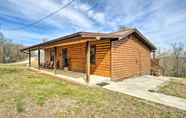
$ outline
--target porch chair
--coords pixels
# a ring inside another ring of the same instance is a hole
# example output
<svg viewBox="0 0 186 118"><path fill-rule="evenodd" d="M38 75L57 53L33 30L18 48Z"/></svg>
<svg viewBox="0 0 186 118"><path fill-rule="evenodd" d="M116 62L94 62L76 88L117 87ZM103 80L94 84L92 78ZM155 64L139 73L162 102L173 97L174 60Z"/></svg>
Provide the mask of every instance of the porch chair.
<svg viewBox="0 0 186 118"><path fill-rule="evenodd" d="M55 68L54 67L54 63L55 62L51 61L48 68L51 69Z"/></svg>

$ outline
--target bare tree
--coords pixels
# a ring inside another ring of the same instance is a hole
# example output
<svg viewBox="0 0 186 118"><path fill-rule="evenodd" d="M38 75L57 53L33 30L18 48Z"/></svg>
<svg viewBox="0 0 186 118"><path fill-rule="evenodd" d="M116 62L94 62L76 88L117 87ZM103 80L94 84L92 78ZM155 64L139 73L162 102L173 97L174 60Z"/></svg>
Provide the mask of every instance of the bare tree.
<svg viewBox="0 0 186 118"><path fill-rule="evenodd" d="M118 25L118 31L128 30L129 29L133 29L124 25L120 25L119 27Z"/></svg>
<svg viewBox="0 0 186 118"><path fill-rule="evenodd" d="M43 42L47 42L49 40L47 38L43 38L42 41Z"/></svg>
<svg viewBox="0 0 186 118"><path fill-rule="evenodd" d="M169 76L186 77L186 51L183 44L181 43L175 43L171 44L168 50L162 50L164 51L159 53L158 57L160 61L160 65L163 69L165 73L164 74L168 76Z"/></svg>
<svg viewBox="0 0 186 118"><path fill-rule="evenodd" d="M179 63L181 57L183 56L184 49L184 45L181 43L176 43L178 42L171 44L172 49L173 53L173 57L175 58L175 68L174 68L176 72L175 71L175 76L177 76L178 77L180 73L179 74L180 63L179 65L180 61Z"/></svg>
<svg viewBox="0 0 186 118"><path fill-rule="evenodd" d="M20 52L20 48L21 49L25 46L17 44L16 44L12 42L12 41L5 38L1 32L2 36L0 36L0 63L3 63L14 62L22 60L26 58L26 55Z"/></svg>

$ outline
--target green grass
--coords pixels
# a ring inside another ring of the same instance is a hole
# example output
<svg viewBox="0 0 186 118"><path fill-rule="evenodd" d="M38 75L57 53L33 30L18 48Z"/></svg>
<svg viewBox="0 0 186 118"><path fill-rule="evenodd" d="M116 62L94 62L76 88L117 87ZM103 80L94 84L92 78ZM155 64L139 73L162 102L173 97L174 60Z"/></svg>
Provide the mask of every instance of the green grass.
<svg viewBox="0 0 186 118"><path fill-rule="evenodd" d="M168 83L161 87L159 87L161 88L157 91L168 95L176 96L178 97L185 98L186 100L186 79L174 79L176 80L172 80L168 82Z"/></svg>
<svg viewBox="0 0 186 118"><path fill-rule="evenodd" d="M24 105L23 107L24 104L22 99L24 99L20 96L19 95L16 99L15 97L16 107L17 112L19 112L19 113L24 111Z"/></svg>
<svg viewBox="0 0 186 118"><path fill-rule="evenodd" d="M47 75L45 75L29 70L23 66L13 65L0 65L0 117L12 118L13 117L34 117L38 118L46 117L44 118L57 117L71 117L80 118L84 117L99 118L127 117L136 118L141 117L146 118L153 117L157 118L162 117L171 117L173 118L178 117L182 117L186 116L186 112L173 108L157 104L143 100L123 94L113 92L100 88L91 88L83 86L75 85L71 84Z"/></svg>

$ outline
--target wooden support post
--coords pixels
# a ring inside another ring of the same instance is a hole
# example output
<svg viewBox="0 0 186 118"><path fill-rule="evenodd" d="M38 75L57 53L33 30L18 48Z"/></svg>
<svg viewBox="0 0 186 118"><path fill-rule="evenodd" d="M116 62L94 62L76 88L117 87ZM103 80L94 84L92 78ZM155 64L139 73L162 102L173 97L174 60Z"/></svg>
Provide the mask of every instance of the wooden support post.
<svg viewBox="0 0 186 118"><path fill-rule="evenodd" d="M40 48L38 48L38 69L40 69Z"/></svg>
<svg viewBox="0 0 186 118"><path fill-rule="evenodd" d="M155 56L155 50L152 51L153 55L153 59L155 59L156 54Z"/></svg>
<svg viewBox="0 0 186 118"><path fill-rule="evenodd" d="M29 48L29 54L28 52L29 56L29 67L31 67L31 50Z"/></svg>
<svg viewBox="0 0 186 118"><path fill-rule="evenodd" d="M57 53L56 47L54 47L54 74L56 74L57 64L57 59L56 61L57 57L56 59Z"/></svg>
<svg viewBox="0 0 186 118"><path fill-rule="evenodd" d="M88 84L90 77L90 44L89 40L86 44L86 81Z"/></svg>

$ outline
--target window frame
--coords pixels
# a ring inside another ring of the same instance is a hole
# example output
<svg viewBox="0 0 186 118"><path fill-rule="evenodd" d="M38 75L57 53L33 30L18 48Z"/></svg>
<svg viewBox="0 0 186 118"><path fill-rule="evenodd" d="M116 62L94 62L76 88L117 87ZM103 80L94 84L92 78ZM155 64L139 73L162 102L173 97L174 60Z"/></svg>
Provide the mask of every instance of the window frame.
<svg viewBox="0 0 186 118"><path fill-rule="evenodd" d="M90 46L90 64L96 64L96 45L92 45ZM92 51L93 50L93 51ZM93 52L94 52L94 53ZM93 54L92 53L93 53Z"/></svg>

